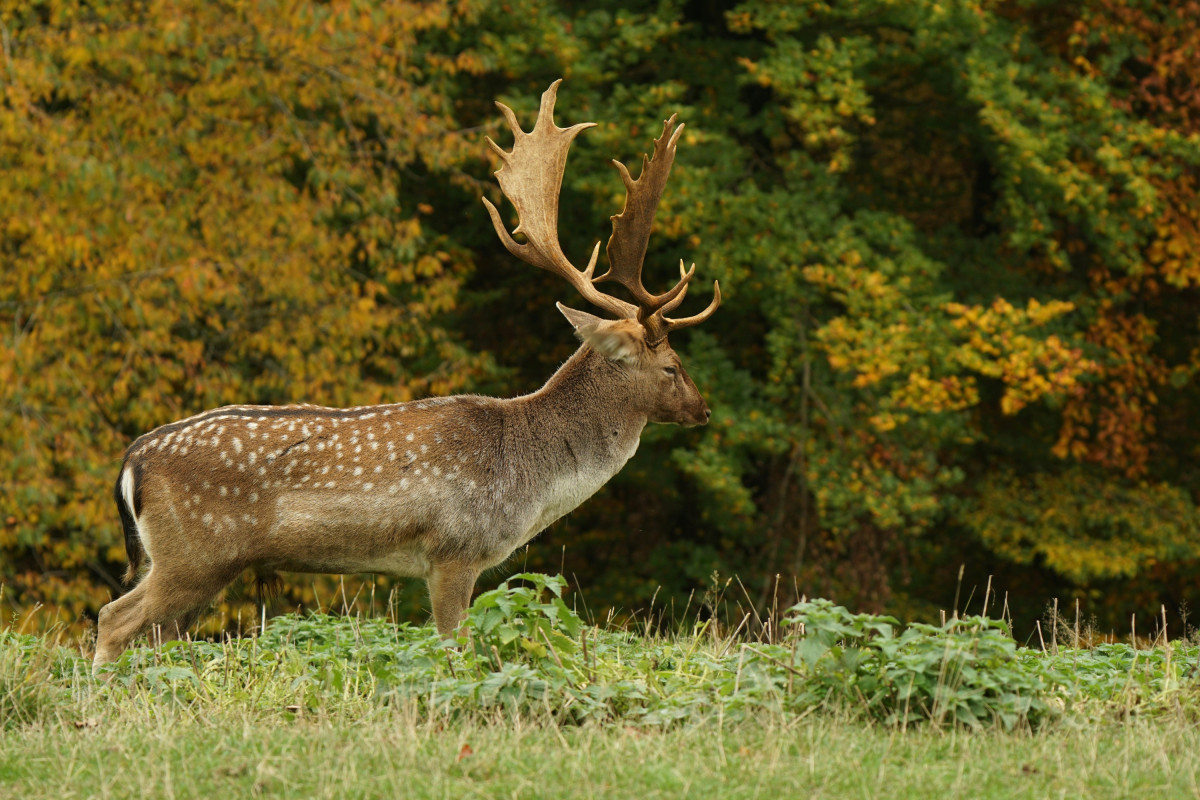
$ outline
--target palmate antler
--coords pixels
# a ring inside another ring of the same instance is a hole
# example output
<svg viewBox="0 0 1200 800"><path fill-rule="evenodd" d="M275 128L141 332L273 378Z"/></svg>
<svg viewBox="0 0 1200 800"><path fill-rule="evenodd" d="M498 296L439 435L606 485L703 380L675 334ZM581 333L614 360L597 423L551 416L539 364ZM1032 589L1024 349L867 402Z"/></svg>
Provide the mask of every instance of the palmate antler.
<svg viewBox="0 0 1200 800"><path fill-rule="evenodd" d="M653 158L644 158L640 176L635 181L622 163L613 161L628 191L623 211L612 217L613 231L606 249L611 268L602 276L592 278L600 246L598 241L584 270L577 270L562 252L557 233L558 204L568 151L573 138L595 123L582 123L559 129L552 119L560 79L552 84L542 96L538 118L531 133L523 132L511 108L497 102L515 136L511 153L487 140L504 164L496 174L502 190L517 210L519 223L513 233L524 233L526 244L520 244L507 232L493 203L483 198L499 237L507 249L521 260L564 277L589 302L622 318L637 319L647 331L647 341L655 345L672 331L698 324L713 314L722 301L718 282L714 282L714 299L702 313L678 320L665 317L683 301L695 268L685 271L681 260L679 283L661 295L650 294L642 285L641 272L654 217L673 162L676 144L684 125L675 126L675 115L665 123L662 135L655 142ZM599 291L593 284L612 279L626 288L635 300L634 305Z"/></svg>

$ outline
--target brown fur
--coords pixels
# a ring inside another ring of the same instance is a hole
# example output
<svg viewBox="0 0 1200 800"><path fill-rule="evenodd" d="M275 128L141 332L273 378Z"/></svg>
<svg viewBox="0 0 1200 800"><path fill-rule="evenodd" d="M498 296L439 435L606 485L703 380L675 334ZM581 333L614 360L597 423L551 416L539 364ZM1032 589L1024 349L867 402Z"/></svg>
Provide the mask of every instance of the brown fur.
<svg viewBox="0 0 1200 800"><path fill-rule="evenodd" d="M585 343L538 392L509 400L468 395L361 408L234 406L211 410L140 436L128 449L116 489L118 507L129 520L130 575L136 575L143 552L150 568L132 590L100 610L95 666L116 659L137 635L157 626L167 635L179 635L230 581L249 568L271 582L277 571L341 573L373 572L426 579L438 630L447 635L459 624L480 571L502 562L517 548L600 488L633 455L646 422L705 424L710 412L667 342L649 347L636 321L605 321L583 312L562 309Z"/></svg>

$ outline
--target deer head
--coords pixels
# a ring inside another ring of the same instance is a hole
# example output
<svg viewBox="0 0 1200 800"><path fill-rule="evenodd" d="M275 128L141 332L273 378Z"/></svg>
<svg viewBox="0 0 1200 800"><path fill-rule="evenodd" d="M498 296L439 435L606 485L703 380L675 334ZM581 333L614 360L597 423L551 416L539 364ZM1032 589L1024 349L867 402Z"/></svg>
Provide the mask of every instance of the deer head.
<svg viewBox="0 0 1200 800"><path fill-rule="evenodd" d="M666 339L671 332L701 323L712 315L722 302L719 284L714 281L714 296L709 306L697 315L676 319L665 316L683 302L696 265L686 270L681 259L679 280L670 290L655 296L642 283L642 268L656 211L674 160L677 142L684 128L673 115L666 123L651 156L644 156L640 176L635 180L620 161L612 161L627 189L624 210L611 217L613 228L606 250L610 268L602 276L593 277L601 243L596 242L585 270L576 269L562 251L557 232L559 197L569 148L576 135L595 123L580 123L560 129L552 119L560 79L545 90L533 131L524 133L510 107L497 102L515 137L512 151L505 151L489 138L488 143L503 162L496 175L502 190L518 212L519 223L512 233L525 235L525 243L518 243L505 228L494 204L483 198L499 238L511 253L528 263L563 277L591 304L617 317L613 321L557 305L583 342L620 369L636 389L630 401L641 407L649 421L691 425L707 423L710 411ZM595 285L612 280L623 286L634 300L633 304L599 291Z"/></svg>

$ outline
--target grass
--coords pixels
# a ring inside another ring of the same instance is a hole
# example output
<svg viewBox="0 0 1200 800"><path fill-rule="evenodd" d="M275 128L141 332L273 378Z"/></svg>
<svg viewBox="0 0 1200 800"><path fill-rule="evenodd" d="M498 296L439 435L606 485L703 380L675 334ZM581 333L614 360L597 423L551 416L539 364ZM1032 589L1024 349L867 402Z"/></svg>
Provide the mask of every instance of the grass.
<svg viewBox="0 0 1200 800"><path fill-rule="evenodd" d="M1193 797L1200 794L1200 727L1196 726L1195 647L1171 642L1143 650L1124 645L1032 651L1015 646L1001 622L974 617L935 626L900 626L886 617L855 615L821 600L794 607L781 637L734 636L705 625L669 637L587 627L560 601L561 580L532 575L479 596L471 609L470 634L455 644L441 642L429 627L394 626L384 620L320 615L277 617L259 637L135 649L98 679L77 648L59 646L46 638L0 631L0 798L275 796L300 797L751 797L801 794L814 797Z"/></svg>
<svg viewBox="0 0 1200 800"><path fill-rule="evenodd" d="M327 715L283 720L230 711L207 714L176 709L163 714L107 713L81 729L68 720L35 726L6 744L0 759L0 782L13 798L236 797L271 795L291 797L719 797L799 796L822 797L1193 797L1200 789L1196 768L1200 739L1194 727L1157 721L1015 733L925 728L903 732L844 718L812 717L789 721L777 716L722 725L719 720L662 729L592 726L560 728L536 719L474 717L445 724L431 723L411 711L395 709L352 720Z"/></svg>

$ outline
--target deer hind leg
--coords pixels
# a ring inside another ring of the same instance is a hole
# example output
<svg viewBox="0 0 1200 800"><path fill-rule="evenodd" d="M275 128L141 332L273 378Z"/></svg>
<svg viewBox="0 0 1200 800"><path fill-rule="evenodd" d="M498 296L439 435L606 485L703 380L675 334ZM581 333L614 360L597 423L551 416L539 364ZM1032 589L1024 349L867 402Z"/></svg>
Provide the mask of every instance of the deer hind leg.
<svg viewBox="0 0 1200 800"><path fill-rule="evenodd" d="M147 580L144 579L129 592L102 607L98 613L96 650L93 663L93 671L97 670L101 665L114 661L127 649L129 643L145 628L143 599L147 590Z"/></svg>
<svg viewBox="0 0 1200 800"><path fill-rule="evenodd" d="M433 616L440 635L448 637L454 635L464 616L465 611L469 604L479 570L471 566L459 564L437 564L432 569L427 579L433 610Z"/></svg>
<svg viewBox="0 0 1200 800"><path fill-rule="evenodd" d="M193 572L185 576L171 574L152 565L151 570L133 590L102 608L99 614L97 643L93 669L117 659L139 634L154 631L154 643L185 634L191 623L234 575L226 572Z"/></svg>

